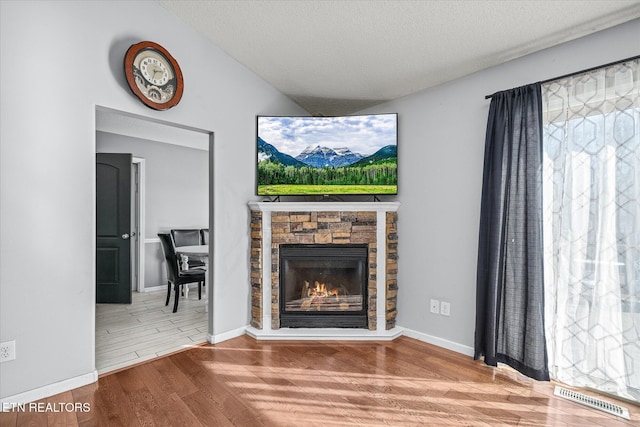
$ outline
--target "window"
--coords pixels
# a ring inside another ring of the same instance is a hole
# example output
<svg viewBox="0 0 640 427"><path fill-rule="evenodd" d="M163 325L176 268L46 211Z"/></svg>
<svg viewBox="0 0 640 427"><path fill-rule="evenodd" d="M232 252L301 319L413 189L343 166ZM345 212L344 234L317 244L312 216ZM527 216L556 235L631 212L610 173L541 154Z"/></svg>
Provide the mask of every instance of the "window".
<svg viewBox="0 0 640 427"><path fill-rule="evenodd" d="M634 60L544 84L542 88L544 124L543 169L545 304L545 319L551 377L571 385L592 387L640 402L640 77L640 60Z"/></svg>

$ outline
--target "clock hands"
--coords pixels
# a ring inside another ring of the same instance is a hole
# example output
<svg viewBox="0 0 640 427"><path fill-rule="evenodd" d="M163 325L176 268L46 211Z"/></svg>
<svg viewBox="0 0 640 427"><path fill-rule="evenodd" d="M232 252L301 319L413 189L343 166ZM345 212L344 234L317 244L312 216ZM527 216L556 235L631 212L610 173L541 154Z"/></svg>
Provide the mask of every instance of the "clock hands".
<svg viewBox="0 0 640 427"><path fill-rule="evenodd" d="M155 83L155 80L161 80L163 73L164 75L164 71L162 68L152 64L150 64L147 68L150 76L153 81L152 83ZM155 77L159 72L160 74L160 78Z"/></svg>

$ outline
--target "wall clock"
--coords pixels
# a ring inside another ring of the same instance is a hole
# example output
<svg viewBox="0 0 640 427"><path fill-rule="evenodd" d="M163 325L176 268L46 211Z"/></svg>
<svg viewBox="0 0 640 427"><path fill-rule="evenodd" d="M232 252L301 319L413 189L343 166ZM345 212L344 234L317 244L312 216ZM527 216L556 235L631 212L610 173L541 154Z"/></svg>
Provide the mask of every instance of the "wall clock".
<svg viewBox="0 0 640 427"><path fill-rule="evenodd" d="M183 76L177 61L170 55L168 51L158 44L150 41L144 41L131 46L125 55L124 64L125 75L129 86L134 94L147 106L156 110L165 110L177 105L182 96L184 87Z"/></svg>

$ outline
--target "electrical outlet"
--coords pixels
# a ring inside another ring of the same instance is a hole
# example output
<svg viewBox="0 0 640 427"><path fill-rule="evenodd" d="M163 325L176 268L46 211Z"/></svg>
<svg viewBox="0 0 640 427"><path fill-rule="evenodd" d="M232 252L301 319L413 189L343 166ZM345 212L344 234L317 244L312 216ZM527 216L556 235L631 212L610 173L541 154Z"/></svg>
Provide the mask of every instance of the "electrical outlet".
<svg viewBox="0 0 640 427"><path fill-rule="evenodd" d="M431 298L430 305L430 309L431 313L438 314L439 314L440 303L438 300L432 299Z"/></svg>
<svg viewBox="0 0 640 427"><path fill-rule="evenodd" d="M450 316L450 303L448 302L442 301L440 305L440 314L444 315L445 316Z"/></svg>
<svg viewBox="0 0 640 427"><path fill-rule="evenodd" d="M15 340L11 341L0 343L0 363L16 359L15 350Z"/></svg>

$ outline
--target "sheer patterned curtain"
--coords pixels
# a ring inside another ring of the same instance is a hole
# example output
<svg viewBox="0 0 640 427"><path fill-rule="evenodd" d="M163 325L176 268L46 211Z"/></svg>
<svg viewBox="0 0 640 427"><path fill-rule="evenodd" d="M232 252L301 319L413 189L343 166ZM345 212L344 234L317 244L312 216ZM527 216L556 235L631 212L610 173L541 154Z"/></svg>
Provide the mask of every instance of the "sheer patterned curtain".
<svg viewBox="0 0 640 427"><path fill-rule="evenodd" d="M542 85L544 121L543 170L545 299L545 316L550 372L552 377L570 385L591 387L640 402L640 97L640 60L635 60L548 83Z"/></svg>
<svg viewBox="0 0 640 427"><path fill-rule="evenodd" d="M549 380L543 318L542 213L542 108L540 83L526 86L494 94L490 105L486 136L478 254L475 348L475 359L484 356L484 362L495 367L498 362L507 364L526 375L539 380Z"/></svg>

